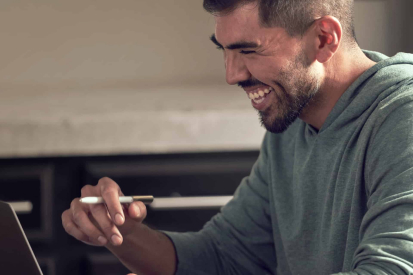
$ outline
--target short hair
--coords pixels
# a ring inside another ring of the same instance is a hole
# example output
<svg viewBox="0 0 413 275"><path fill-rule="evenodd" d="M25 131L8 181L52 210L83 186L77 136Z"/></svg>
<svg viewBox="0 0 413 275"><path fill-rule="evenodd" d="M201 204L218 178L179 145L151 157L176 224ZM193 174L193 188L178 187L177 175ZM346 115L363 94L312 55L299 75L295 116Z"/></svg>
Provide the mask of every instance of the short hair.
<svg viewBox="0 0 413 275"><path fill-rule="evenodd" d="M350 41L356 41L354 27L353 13L354 5L354 0L204 0L203 5L205 10L215 15L219 15L231 13L237 8L250 3L256 2L258 5L261 24L266 27L281 27L285 29L287 33L291 36L303 35L312 24L315 18L330 15L336 17L341 23L343 30L343 38Z"/></svg>

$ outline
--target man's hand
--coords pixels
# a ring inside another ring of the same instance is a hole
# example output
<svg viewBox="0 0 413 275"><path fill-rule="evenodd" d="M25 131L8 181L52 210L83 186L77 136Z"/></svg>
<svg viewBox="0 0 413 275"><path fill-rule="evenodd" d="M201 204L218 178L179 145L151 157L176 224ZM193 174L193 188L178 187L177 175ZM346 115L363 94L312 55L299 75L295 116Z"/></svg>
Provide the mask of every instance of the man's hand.
<svg viewBox="0 0 413 275"><path fill-rule="evenodd" d="M141 224L147 213L145 205L141 202L132 202L129 206L120 204L119 200L119 196L124 196L117 183L109 178L101 178L96 186L87 185L82 188L81 193L81 197L94 196L103 197L105 204L85 204L80 202L78 197L71 202L70 208L62 213L62 224L67 233L79 240L89 245L102 246L106 245L109 241L112 245L117 246L121 245L124 237L132 233L135 227Z"/></svg>
<svg viewBox="0 0 413 275"><path fill-rule="evenodd" d="M175 273L176 267L176 255L174 246L170 239L163 233L149 228L142 223L147 214L145 205L141 202L133 202L129 206L120 204L119 197L123 195L118 185L112 180L108 178L101 178L96 186L87 185L82 188L81 193L81 197L94 196L102 197L106 204L87 204L81 203L79 197L73 200L69 209L63 212L62 217L62 223L67 233L86 244L98 246L104 246L114 254L132 272L132 275L141 274L166 274L171 275Z"/></svg>

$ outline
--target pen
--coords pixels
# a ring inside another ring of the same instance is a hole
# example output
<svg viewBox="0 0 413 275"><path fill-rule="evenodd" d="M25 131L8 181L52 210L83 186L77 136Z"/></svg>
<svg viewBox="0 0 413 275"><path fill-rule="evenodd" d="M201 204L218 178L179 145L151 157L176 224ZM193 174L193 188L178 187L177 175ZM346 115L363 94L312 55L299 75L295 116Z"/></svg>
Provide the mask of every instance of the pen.
<svg viewBox="0 0 413 275"><path fill-rule="evenodd" d="M150 195L147 195L143 196L120 196L119 198L119 202L122 203L131 203L134 201L141 201L145 204L149 204L153 202L154 198L154 197ZM80 199L81 204L82 203L89 204L99 204L104 203L104 201L102 197L84 197Z"/></svg>

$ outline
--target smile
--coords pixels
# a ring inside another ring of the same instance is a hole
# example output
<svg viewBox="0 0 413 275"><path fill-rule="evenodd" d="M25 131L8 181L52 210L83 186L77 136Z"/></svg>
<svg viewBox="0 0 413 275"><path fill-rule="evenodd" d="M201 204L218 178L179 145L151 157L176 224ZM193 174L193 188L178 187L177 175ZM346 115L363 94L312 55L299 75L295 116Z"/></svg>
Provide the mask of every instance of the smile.
<svg viewBox="0 0 413 275"><path fill-rule="evenodd" d="M262 89L258 89L251 91L248 92L248 96L251 100L257 104L258 104L264 101L264 100L267 95L268 94L273 91L273 88L271 87L267 87L269 88Z"/></svg>

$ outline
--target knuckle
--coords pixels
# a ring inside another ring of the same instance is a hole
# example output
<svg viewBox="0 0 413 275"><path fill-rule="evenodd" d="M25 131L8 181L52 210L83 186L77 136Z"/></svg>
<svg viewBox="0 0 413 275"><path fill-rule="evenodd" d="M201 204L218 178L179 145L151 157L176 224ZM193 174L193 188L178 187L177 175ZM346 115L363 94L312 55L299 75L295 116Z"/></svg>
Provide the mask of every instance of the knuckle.
<svg viewBox="0 0 413 275"><path fill-rule="evenodd" d="M83 217L82 212L74 212L73 215L73 220L76 222L74 223L80 224L82 220Z"/></svg>
<svg viewBox="0 0 413 275"><path fill-rule="evenodd" d="M99 179L98 184L100 186L104 185L102 186L104 186L108 184L112 181L109 177L103 177Z"/></svg>
<svg viewBox="0 0 413 275"><path fill-rule="evenodd" d="M78 199L77 197L76 199L72 200L71 204L70 205L70 209L74 210L76 206Z"/></svg>
<svg viewBox="0 0 413 275"><path fill-rule="evenodd" d="M116 193L117 193L116 191L111 188L104 187L106 188L102 188L101 193L102 197L105 197L111 194Z"/></svg>
<svg viewBox="0 0 413 275"><path fill-rule="evenodd" d="M114 192L118 193L120 189L116 182L111 179L107 177L104 177L99 180L98 185L100 186L100 190L102 194L106 193L110 193Z"/></svg>
<svg viewBox="0 0 413 275"><path fill-rule="evenodd" d="M86 194L90 194L91 193L91 189L94 188L90 185L86 185L82 187L81 190L82 197L86 195Z"/></svg>
<svg viewBox="0 0 413 275"><path fill-rule="evenodd" d="M65 230L68 234L73 235L72 233L74 229L74 224L72 223L65 223L67 224L63 224L63 226Z"/></svg>

